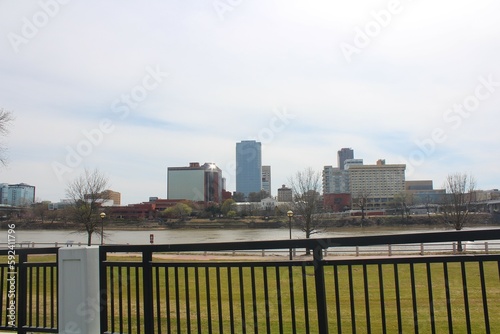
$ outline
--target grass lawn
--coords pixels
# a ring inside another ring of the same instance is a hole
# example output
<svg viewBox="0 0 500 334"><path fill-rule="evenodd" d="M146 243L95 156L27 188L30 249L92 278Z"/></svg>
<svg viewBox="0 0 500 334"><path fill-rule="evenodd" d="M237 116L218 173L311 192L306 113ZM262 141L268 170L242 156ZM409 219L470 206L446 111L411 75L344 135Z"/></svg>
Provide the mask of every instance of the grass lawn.
<svg viewBox="0 0 500 334"><path fill-rule="evenodd" d="M226 262L214 267L212 263L206 263L201 266L173 267L158 266L153 269L153 284L155 328L161 327L161 332L187 333L189 329L193 332L242 332L291 333L294 326L298 333L318 332L314 271L313 267L258 267L244 266L240 268L230 267ZM382 282L377 265L325 266L326 293L330 333L366 333L369 329L374 333L381 333L384 325L388 333L402 332L407 333L413 332L417 323L420 333L432 332L433 327L437 333L448 332L448 314L445 278L445 267L441 264L414 264L412 273L410 264L381 265ZM473 262L464 264L467 295L464 294L461 263L451 263L446 266L453 329L455 333L466 333L469 326L472 333L485 333L485 322L479 264ZM137 317L144 318L143 297L136 298L136 286L141 284L142 269L115 268L113 270L113 293L116 297L120 288L122 298L113 298L114 302L108 306L108 313L116 315L114 331L118 331L120 323L126 333L130 321L132 333ZM500 283L498 262L485 262L483 266L489 316L487 320L492 333L500 332ZM466 309L469 314L470 324L466 320ZM120 309L123 321L119 320ZM412 280L416 288L412 291ZM464 307L467 298L468 308Z"/></svg>
<svg viewBox="0 0 500 334"><path fill-rule="evenodd" d="M352 265L325 266L325 278L329 333L367 333L369 328L373 333L381 333L385 326L387 333L414 333L416 323L420 333L440 333L449 332L448 317L452 317L453 333L467 333L469 325L471 333L486 333L481 277L483 277L488 308L488 322L492 333L500 333L500 278L498 261L484 262L482 276L479 263L422 264ZM254 267L249 260L238 267L232 266L230 262L181 262L155 258L152 274L153 311L156 332L171 333L203 332L252 333L292 333L295 326L297 333L317 333L317 313L314 268L304 266ZM109 330L115 332L137 333L137 318L143 334L145 311L143 288L143 269L138 267L140 258L122 257L109 257L112 262L127 262L130 267L108 268L108 298ZM33 269L29 275L31 279L29 306L32 311L27 317L34 323L57 323L57 316L45 318L45 314L51 314L54 301L50 296L58 297L55 286L48 283L56 272ZM7 309L7 271L4 265L1 273L2 310ZM29 262L54 262L55 256L31 256ZM6 257L0 257L0 263L6 263ZM449 295L450 315L448 311L447 295ZM5 324L5 315L0 323ZM57 313L57 302L53 312Z"/></svg>

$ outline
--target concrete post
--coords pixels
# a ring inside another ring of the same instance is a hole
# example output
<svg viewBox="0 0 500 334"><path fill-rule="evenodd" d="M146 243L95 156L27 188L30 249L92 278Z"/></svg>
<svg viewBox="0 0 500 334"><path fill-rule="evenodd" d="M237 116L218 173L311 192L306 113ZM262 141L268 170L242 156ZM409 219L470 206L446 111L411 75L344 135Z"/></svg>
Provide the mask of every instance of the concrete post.
<svg viewBox="0 0 500 334"><path fill-rule="evenodd" d="M58 322L59 334L95 334L100 332L100 315L99 267L99 248L96 246L82 247L60 248L58 255L58 274L59 290L58 299L59 303L58 316Z"/></svg>

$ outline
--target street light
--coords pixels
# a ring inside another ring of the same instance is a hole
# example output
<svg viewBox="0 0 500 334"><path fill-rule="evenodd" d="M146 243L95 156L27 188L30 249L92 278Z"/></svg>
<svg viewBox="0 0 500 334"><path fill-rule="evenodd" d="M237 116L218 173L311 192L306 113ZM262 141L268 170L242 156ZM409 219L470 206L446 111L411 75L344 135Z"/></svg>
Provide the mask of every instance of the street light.
<svg viewBox="0 0 500 334"><path fill-rule="evenodd" d="M291 221L294 214L293 211L289 210L288 212L287 210L287 214L289 221L289 238L291 241L292 237L292 228ZM292 260L292 248L290 248L290 250L289 259Z"/></svg>
<svg viewBox="0 0 500 334"><path fill-rule="evenodd" d="M101 223L101 245L103 245L103 241L104 233L103 235L104 227L104 219L106 216L107 215L103 212L100 213Z"/></svg>

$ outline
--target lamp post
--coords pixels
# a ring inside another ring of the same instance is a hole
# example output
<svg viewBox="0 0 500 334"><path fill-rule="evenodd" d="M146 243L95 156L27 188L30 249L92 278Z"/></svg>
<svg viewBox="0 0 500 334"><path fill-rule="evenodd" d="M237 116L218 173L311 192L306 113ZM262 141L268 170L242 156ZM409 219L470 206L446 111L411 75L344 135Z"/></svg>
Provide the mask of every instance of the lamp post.
<svg viewBox="0 0 500 334"><path fill-rule="evenodd" d="M100 213L101 223L101 245L103 245L103 240L104 236L103 231L104 233L104 219L106 216L107 215L103 212Z"/></svg>
<svg viewBox="0 0 500 334"><path fill-rule="evenodd" d="M292 228L291 221L294 214L293 211L289 210L288 212L287 210L287 214L289 221L289 238L291 241L292 237ZM290 246L289 259L292 260L292 249Z"/></svg>

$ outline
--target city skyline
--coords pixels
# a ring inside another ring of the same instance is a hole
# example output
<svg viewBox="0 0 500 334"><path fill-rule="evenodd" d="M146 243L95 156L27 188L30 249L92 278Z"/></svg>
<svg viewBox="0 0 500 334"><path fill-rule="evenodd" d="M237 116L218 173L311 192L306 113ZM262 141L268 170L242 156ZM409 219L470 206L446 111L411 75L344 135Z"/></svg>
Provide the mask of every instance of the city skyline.
<svg viewBox="0 0 500 334"><path fill-rule="evenodd" d="M444 1L437 3L398 1L331 2L326 0L300 1L230 2L219 0L199 3L150 1L147 6L137 1L77 2L44 0L0 3L1 34L0 75L0 107L13 112L15 117L8 135L0 139L7 149L8 166L0 168L0 183L35 185L37 199L56 202L64 198L67 184L82 173L84 168L98 169L108 177L110 189L121 192L123 204L145 202L151 196L166 198L166 171L169 166L183 166L192 161L214 162L222 169L229 191L235 191L235 167L234 144L242 140L255 140L262 143L262 164L272 166L272 194L298 171L310 167L320 172L327 165L336 165L338 149L350 146L367 165L384 158L389 164L407 164L406 180L432 179L436 188L441 187L447 174L464 171L476 177L478 189L500 188L498 169L500 163L497 107L500 103L500 46L494 42L500 33L499 3L483 0L472 3L465 1Z"/></svg>

